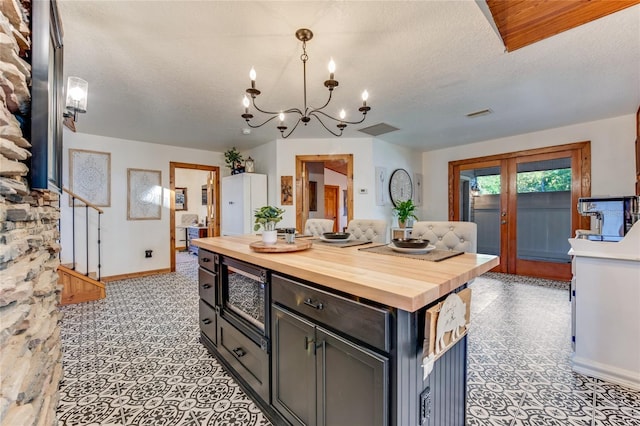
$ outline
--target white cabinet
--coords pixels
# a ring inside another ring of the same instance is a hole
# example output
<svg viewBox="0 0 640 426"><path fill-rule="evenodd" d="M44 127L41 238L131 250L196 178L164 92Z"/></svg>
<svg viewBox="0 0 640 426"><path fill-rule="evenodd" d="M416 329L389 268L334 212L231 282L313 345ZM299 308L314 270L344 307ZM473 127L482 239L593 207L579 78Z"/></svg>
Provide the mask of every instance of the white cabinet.
<svg viewBox="0 0 640 426"><path fill-rule="evenodd" d="M253 233L253 226L254 220L253 213L255 209L267 205L267 176L262 174L246 173L242 173L222 178L221 205L221 231L222 235L237 235Z"/></svg>
<svg viewBox="0 0 640 426"><path fill-rule="evenodd" d="M573 370L579 373L640 390L640 226L638 221L620 242L602 242L583 239L568 239L572 247L574 280L571 285L574 290L572 318L575 344L573 359Z"/></svg>

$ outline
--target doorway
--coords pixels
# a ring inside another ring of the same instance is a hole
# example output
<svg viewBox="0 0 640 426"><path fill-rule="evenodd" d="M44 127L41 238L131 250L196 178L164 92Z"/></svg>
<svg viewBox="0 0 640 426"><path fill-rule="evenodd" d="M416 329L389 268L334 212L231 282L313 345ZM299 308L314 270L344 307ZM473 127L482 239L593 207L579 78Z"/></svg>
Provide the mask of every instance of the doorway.
<svg viewBox="0 0 640 426"><path fill-rule="evenodd" d="M500 265L493 271L568 281L572 276L571 272L568 239L575 235L576 229L589 228L589 218L580 216L575 208L579 197L590 195L590 142L578 143L450 162L449 167L449 220L473 221L478 225L477 252L500 256Z"/></svg>
<svg viewBox="0 0 640 426"><path fill-rule="evenodd" d="M180 210L181 216L186 212L197 218L197 222L201 222L206 231L206 236L215 236L220 235L219 180L220 180L219 167L214 166L174 162L170 162L169 176L170 182L170 268L172 273L176 271L176 254L177 240L185 244L187 250L189 249L188 244L189 237L187 228L180 228L180 236L177 235L177 225L184 226L176 221L176 205ZM199 177L187 185L183 182L176 183L176 173L194 171L200 171ZM178 187L178 197L176 197L176 187Z"/></svg>
<svg viewBox="0 0 640 426"><path fill-rule="evenodd" d="M296 228L303 231L306 220L310 217L310 201L311 201L309 180L310 174L310 170L315 163L323 163L325 168L332 170L340 170L340 173L346 175L346 195L343 206L346 211L346 223L353 219L353 154L334 154L330 155L304 155L296 156ZM338 220L334 220L334 229L339 230ZM340 190L336 195L339 205ZM337 216L340 216L339 207ZM323 196L324 201L327 196ZM322 192L326 195L325 191Z"/></svg>

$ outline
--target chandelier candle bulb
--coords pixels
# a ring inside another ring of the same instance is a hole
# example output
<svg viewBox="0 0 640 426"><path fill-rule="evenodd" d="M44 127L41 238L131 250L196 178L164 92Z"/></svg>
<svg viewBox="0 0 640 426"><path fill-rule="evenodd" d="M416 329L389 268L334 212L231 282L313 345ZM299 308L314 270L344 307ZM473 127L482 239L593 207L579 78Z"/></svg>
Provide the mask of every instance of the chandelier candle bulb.
<svg viewBox="0 0 640 426"><path fill-rule="evenodd" d="M334 60L331 57L330 63L329 61L328 67L330 74L330 75L329 79L332 80L334 79L334 75L336 67Z"/></svg>
<svg viewBox="0 0 640 426"><path fill-rule="evenodd" d="M257 76L256 73L255 69L252 67L250 71L250 75L251 85L252 88L255 88L255 81Z"/></svg>

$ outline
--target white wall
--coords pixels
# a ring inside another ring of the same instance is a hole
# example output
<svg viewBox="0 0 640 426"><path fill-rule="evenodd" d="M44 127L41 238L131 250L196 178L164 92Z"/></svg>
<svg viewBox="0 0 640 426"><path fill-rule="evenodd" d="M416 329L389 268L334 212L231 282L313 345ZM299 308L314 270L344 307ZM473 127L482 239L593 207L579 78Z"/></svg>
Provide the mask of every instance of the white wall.
<svg viewBox="0 0 640 426"><path fill-rule="evenodd" d="M414 173L419 173L422 169L422 160L420 154L415 151L379 140L375 140L373 146L374 150L373 155L373 164L369 167L372 177L375 173L375 167L382 167L386 169L386 178L383 184L383 191L385 194L385 206L375 206L375 213L389 219L389 226L398 226L397 219L392 213L393 206L390 200L388 192L390 175L395 170L400 168L406 170L414 182ZM373 181L368 189L375 202L375 175ZM420 219L423 214L419 209L416 214Z"/></svg>
<svg viewBox="0 0 640 426"><path fill-rule="evenodd" d="M425 216L423 220L448 220L448 162L463 159L578 142L591 141L591 195L633 195L635 191L635 115L626 115L614 118L589 122L510 137L485 141L463 146L425 152L421 155L423 160L424 212Z"/></svg>
<svg viewBox="0 0 640 426"><path fill-rule="evenodd" d="M65 187L69 188L68 165L68 149L83 149L111 153L111 206L103 208L105 212L101 219L102 249L101 254L102 276L108 276L169 268L170 264L169 241L170 236L169 221L169 165L170 161L225 167L223 153L191 149L70 132L65 130L64 136L63 181ZM127 168L137 168L161 171L162 184L165 189L163 196L164 203L160 220L127 220ZM62 263L71 263L71 212L67 200L63 199L61 209L61 223ZM84 264L84 240L77 249L77 260ZM89 243L90 263L94 264L95 239ZM75 224L83 223L83 209L76 209L79 214ZM144 258L145 250L153 250L153 257L149 259ZM189 194L191 202L194 194ZM78 256L79 249L82 254Z"/></svg>
<svg viewBox="0 0 640 426"><path fill-rule="evenodd" d="M402 148L376 139L333 138L329 139L315 139L311 140L281 139L277 140L277 178L279 187L279 177L288 175L295 176L295 156L300 155L324 155L353 154L354 162L354 174L353 178L354 192L354 208L353 217L367 219L386 219L391 227L392 221L391 208L390 204L385 206L376 206L375 197L375 166L384 166L390 171L400 168L405 168L411 172L420 170L420 156L408 149ZM295 226L295 199L293 206L282 206L286 211L283 222L283 227L290 227ZM279 205L279 198L274 202ZM269 198L270 203L275 199Z"/></svg>

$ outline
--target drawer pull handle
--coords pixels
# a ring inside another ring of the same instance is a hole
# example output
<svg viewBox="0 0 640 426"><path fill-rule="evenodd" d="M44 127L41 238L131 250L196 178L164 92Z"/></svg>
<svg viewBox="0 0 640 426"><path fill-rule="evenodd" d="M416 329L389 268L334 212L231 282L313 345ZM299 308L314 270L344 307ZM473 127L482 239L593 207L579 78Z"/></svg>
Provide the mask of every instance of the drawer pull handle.
<svg viewBox="0 0 640 426"><path fill-rule="evenodd" d="M239 348L232 349L232 352L239 358L243 357L246 353L242 348L238 347Z"/></svg>
<svg viewBox="0 0 640 426"><path fill-rule="evenodd" d="M210 324L211 324L211 320L207 318L206 318L202 320L203 323L207 325Z"/></svg>
<svg viewBox="0 0 640 426"><path fill-rule="evenodd" d="M304 304L318 310L322 310L324 307L322 303L320 302L313 302L311 298L308 298L304 300Z"/></svg>
<svg viewBox="0 0 640 426"><path fill-rule="evenodd" d="M209 284L205 284L202 286L204 289L208 289L211 288L211 285Z"/></svg>
<svg viewBox="0 0 640 426"><path fill-rule="evenodd" d="M211 261L211 259L206 257L203 257L202 260L203 263L207 263Z"/></svg>

